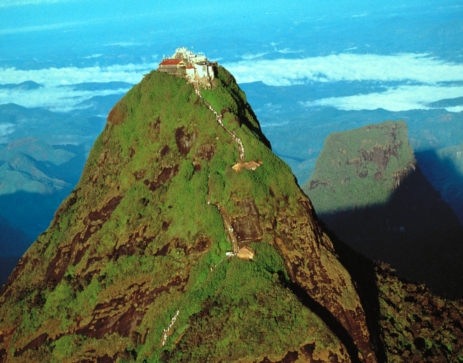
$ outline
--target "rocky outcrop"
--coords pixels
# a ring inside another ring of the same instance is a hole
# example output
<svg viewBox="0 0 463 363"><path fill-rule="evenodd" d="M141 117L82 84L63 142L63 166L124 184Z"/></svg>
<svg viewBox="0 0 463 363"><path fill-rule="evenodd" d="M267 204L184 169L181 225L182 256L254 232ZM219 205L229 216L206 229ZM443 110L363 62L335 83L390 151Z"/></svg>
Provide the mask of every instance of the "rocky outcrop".
<svg viewBox="0 0 463 363"><path fill-rule="evenodd" d="M436 292L452 297L463 297L461 289L463 278L460 272L463 261L463 231L455 214L426 179L417 164L407 138L407 128L404 122L389 122L373 125L350 131L329 135L318 160L314 174L303 188L311 199L319 216L340 239L372 259L387 262L402 276L417 281L424 282Z"/></svg>

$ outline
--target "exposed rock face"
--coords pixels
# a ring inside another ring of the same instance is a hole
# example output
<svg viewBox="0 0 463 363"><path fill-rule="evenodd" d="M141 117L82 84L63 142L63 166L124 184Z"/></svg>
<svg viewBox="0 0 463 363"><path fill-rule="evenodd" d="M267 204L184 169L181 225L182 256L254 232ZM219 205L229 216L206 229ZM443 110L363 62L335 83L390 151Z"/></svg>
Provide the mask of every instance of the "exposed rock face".
<svg viewBox="0 0 463 363"><path fill-rule="evenodd" d="M375 362L382 351L379 332L370 318L350 274L339 260L333 244L318 222L310 202L297 185L288 167L272 153L244 96L229 73L219 67L213 90L196 90L182 79L158 72L151 72L119 102L110 114L106 128L96 142L78 185L60 207L51 226L32 246L18 264L0 295L0 362L66 361L71 362L221 362ZM232 167L240 158L262 161L262 166L254 170L233 171ZM226 256L227 250L248 247L255 254L250 261ZM225 117L210 111L228 109Z"/></svg>
<svg viewBox="0 0 463 363"><path fill-rule="evenodd" d="M387 122L341 133L332 134L328 137L318 160L314 174L304 188L314 204L318 215L339 238L370 258L387 262L402 276L424 282L436 292L454 297L462 297L463 276L460 269L463 264L463 230L459 224L457 217L425 178L416 164L412 148L408 143L406 123L402 122Z"/></svg>

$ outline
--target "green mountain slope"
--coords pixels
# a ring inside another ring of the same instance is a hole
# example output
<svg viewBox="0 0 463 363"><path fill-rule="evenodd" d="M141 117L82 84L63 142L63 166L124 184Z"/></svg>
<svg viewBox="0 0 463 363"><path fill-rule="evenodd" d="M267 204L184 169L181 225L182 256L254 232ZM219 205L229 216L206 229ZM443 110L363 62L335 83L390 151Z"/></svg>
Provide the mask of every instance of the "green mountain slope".
<svg viewBox="0 0 463 363"><path fill-rule="evenodd" d="M273 154L244 95L228 72L219 66L213 89L198 89L181 78L158 72L149 73L111 110L105 129L94 145L79 184L58 210L51 226L24 255L0 293L0 362L211 362L378 362L392 355L384 344L386 336L381 332L381 310L374 268L354 261L353 266L365 265L370 269L367 274L349 267L348 250L326 234L316 218L311 203L298 187L288 166ZM457 343L450 339L450 360L458 356ZM463 335L447 320L449 332L458 340ZM412 347L409 356L421 357L425 348ZM365 282L351 274L373 278ZM341 263L337 253L341 253L347 259Z"/></svg>
<svg viewBox="0 0 463 363"><path fill-rule="evenodd" d="M317 226L309 201L299 189L287 165L273 155L253 113L231 75L220 67L214 90L201 90L201 98L185 80L157 72L150 73L111 110L105 130L96 141L79 184L57 212L54 223L27 252L3 290L1 314L2 338L9 361L38 361L106 357L142 361L230 361L279 360L290 354L320 357L337 356L339 360L375 361L360 300L347 272L337 260L330 241ZM304 305L287 287L296 283L311 300L331 318L327 320ZM254 262L226 257L226 251L245 247L249 243L256 254ZM254 171L245 168L238 172L231 168L239 161L263 164ZM222 127L212 109L221 114Z"/></svg>
<svg viewBox="0 0 463 363"><path fill-rule="evenodd" d="M339 238L360 252L373 259L388 262L403 277L424 282L436 292L453 297L462 297L463 276L460 269L463 264L463 230L456 216L424 176L417 164L411 147L408 142L406 123L401 121L395 122L390 121L345 132L332 134L328 138L317 162L314 174L303 188L312 201L319 216Z"/></svg>

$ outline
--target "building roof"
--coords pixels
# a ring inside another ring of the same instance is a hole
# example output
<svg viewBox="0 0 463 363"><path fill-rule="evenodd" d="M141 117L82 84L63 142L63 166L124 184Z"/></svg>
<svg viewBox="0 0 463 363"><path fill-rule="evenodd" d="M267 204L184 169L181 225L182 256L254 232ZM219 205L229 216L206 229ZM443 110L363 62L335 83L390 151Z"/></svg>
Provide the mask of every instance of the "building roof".
<svg viewBox="0 0 463 363"><path fill-rule="evenodd" d="M238 163L233 166L232 169L237 172L243 169L251 170L255 170L262 165L262 162L260 161L250 161L248 162Z"/></svg>
<svg viewBox="0 0 463 363"><path fill-rule="evenodd" d="M177 65L181 63L183 61L180 59L165 59L158 65L162 66Z"/></svg>
<svg viewBox="0 0 463 363"><path fill-rule="evenodd" d="M251 260L254 258L255 254L255 253L250 247L246 246L244 247L239 249L238 254L237 252L237 257L241 259L247 260Z"/></svg>

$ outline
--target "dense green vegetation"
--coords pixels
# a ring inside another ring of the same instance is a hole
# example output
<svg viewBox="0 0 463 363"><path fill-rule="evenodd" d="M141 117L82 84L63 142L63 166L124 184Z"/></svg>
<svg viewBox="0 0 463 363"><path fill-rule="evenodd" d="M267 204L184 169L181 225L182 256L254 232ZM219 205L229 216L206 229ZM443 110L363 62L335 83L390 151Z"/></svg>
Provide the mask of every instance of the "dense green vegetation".
<svg viewBox="0 0 463 363"><path fill-rule="evenodd" d="M230 216L241 215L239 200L253 200L259 210L276 210L284 200L289 210L300 194L289 168L271 152L245 97L230 74L219 67L213 90L201 90L205 100L224 115L224 124L243 140L246 160L260 160L263 166L254 171L244 170L238 173L231 168L239 159L237 145L216 121L214 115L195 94L193 86L180 78L157 72L150 73L117 104L109 116L105 130L96 141L79 184L60 208L53 225L31 248L29 255L39 257L45 262L34 268L34 279L25 270L15 284L24 294L17 302L5 302L0 320L2 326L17 326L11 346L24 347L30 340L45 334L50 344L21 352L17 359L21 361L33 360L62 362L84 356L96 341L92 328L93 324L105 325L105 304L116 310L129 308L131 296L137 296L133 319L138 324L115 345L123 347L122 361L198 361L271 357L280 358L306 344L314 344L314 354L321 354L324 350L339 351L340 343L319 318L299 301L281 282L289 279L282 259L273 247L265 243L251 244L257 255L253 262L227 258L225 254L231 247L217 204ZM108 333L99 337L95 354L111 356L117 330L107 325ZM164 332L175 315L176 320L163 346ZM63 271L55 283L46 284L58 270ZM62 247L69 251L68 265L64 254L60 255ZM143 312L141 320L137 322L136 308ZM55 262L54 269L46 266ZM268 197L270 189L275 198ZM204 344L192 343L200 339Z"/></svg>
<svg viewBox="0 0 463 363"><path fill-rule="evenodd" d="M379 305L381 312L381 324L388 362L397 363L405 361L416 362L463 362L463 352L461 345L463 334L461 327L463 316L458 302L445 299L430 294L424 285L413 284L401 281L395 277L389 267L383 264L378 268Z"/></svg>
<svg viewBox="0 0 463 363"><path fill-rule="evenodd" d="M237 360L252 356L259 357L270 356L281 357L289 350L318 340L324 348L328 347L335 350L339 344L338 340L326 331L326 327L320 318L303 306L292 293L280 284L278 272L284 271L283 261L276 251L269 245L260 243L251 245L256 251L256 260L252 263L236 259L224 259L218 262L213 271L206 273L200 267L202 263L192 271L191 278L196 282L180 300L176 308L179 312L174 334L170 336L164 349L153 354L159 341L159 336L150 333L147 343L139 353L148 357L148 362L177 362L206 361L212 357L217 360ZM162 326L167 326L169 321L164 318ZM174 315L175 307L170 315ZM155 338L150 343L150 337Z"/></svg>
<svg viewBox="0 0 463 363"><path fill-rule="evenodd" d="M80 361L157 362L282 361L288 354L317 361L355 361L360 352L356 347L365 337L368 346L368 332L362 331L362 310L355 287L334 253L332 244L312 216L310 203L300 190L288 166L273 154L244 95L228 72L219 66L212 90L201 89L204 100L197 96L193 86L179 77L152 71L113 108L104 131L96 141L78 185L60 207L50 228L36 241L18 267L15 278L4 289L0 298L0 357L7 357L8 362L73 362ZM246 161L259 161L262 165L255 170L234 171L231 167L239 161L238 144L218 123L204 101L223 115L223 123L243 141ZM240 247L249 246L256 254L252 261L225 256L232 248L231 235L240 235ZM355 314L349 326L340 327L350 310ZM349 328L364 337L345 337Z"/></svg>
<svg viewBox="0 0 463 363"><path fill-rule="evenodd" d="M310 197L319 213L332 213L338 210L347 210L385 203L391 198L392 192L397 185L397 181L404 178L410 171L415 161L412 147L408 144L407 127L404 121L395 122L389 121L378 125L372 125L353 130L330 134L325 141L324 147L318 158L314 173L303 188Z"/></svg>

